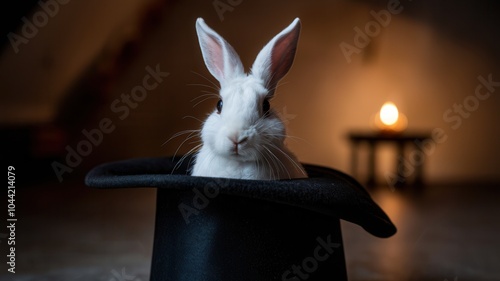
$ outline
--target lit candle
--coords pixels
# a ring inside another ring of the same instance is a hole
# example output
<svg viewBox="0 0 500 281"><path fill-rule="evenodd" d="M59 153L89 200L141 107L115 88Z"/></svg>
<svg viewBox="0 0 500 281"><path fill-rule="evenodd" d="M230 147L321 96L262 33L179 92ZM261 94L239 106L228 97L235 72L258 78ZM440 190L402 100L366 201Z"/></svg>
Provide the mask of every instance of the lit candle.
<svg viewBox="0 0 500 281"><path fill-rule="evenodd" d="M375 117L375 123L376 127L384 132L400 132L406 129L407 123L407 119L405 115L400 112L397 107L394 103L389 101L389 102L384 103L380 110Z"/></svg>

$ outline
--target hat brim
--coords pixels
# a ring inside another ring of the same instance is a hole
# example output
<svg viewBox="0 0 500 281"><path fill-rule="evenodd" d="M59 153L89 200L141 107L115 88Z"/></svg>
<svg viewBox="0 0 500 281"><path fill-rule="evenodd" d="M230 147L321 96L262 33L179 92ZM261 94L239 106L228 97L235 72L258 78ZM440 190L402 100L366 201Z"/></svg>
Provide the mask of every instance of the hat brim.
<svg viewBox="0 0 500 281"><path fill-rule="evenodd" d="M103 164L92 169L87 175L85 181L88 186L103 189L145 187L185 190L212 188L216 188L220 194L258 199L289 205L309 210L345 220L357 224L373 235L382 238L389 237L396 233L396 228L384 211L374 202L367 191L353 178L337 170L314 165L304 164L309 177L301 179L279 180L247 180L190 176L188 172L191 161L189 157L180 163L180 157L163 157L159 158L139 158Z"/></svg>

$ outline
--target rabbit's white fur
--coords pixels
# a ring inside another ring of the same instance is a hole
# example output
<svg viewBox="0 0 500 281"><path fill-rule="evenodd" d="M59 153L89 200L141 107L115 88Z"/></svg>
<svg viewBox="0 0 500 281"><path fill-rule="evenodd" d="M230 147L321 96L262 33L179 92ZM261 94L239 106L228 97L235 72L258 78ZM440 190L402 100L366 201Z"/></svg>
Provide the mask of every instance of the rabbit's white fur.
<svg viewBox="0 0 500 281"><path fill-rule="evenodd" d="M300 22L298 18L289 26L277 35L261 50L256 59L249 74L245 73L239 57L232 47L219 35L205 24L204 20L199 18L196 23L196 28L204 60L209 71L220 83L220 97L223 102L221 111L215 110L206 120L201 131L201 136L203 144L196 157L192 172L192 176L220 177L246 179L283 179L308 177L296 158L286 147L284 143L286 135L284 124L275 112L271 108L266 114L263 104L272 97L278 82L288 71L292 65L300 31Z"/></svg>

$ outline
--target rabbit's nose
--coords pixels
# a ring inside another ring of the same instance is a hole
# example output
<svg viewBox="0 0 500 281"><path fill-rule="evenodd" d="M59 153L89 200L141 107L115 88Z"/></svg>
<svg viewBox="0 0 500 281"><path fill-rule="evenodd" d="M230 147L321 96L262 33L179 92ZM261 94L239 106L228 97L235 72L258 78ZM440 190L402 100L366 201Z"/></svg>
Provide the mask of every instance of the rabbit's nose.
<svg viewBox="0 0 500 281"><path fill-rule="evenodd" d="M229 137L230 140L233 144L233 148L232 146L233 153L237 154L238 156L239 152L239 149L241 149L241 147L248 139L248 137L244 136L245 137L232 136L234 137Z"/></svg>
<svg viewBox="0 0 500 281"><path fill-rule="evenodd" d="M232 136L234 137L229 137L230 140L236 145L242 144L246 142L248 139L248 137L246 136Z"/></svg>

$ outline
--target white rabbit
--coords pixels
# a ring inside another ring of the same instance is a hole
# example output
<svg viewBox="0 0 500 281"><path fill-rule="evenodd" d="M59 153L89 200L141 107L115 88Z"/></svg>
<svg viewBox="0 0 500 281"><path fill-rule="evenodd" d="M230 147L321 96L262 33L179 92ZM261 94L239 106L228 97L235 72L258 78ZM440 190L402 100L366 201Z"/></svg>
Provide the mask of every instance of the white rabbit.
<svg viewBox="0 0 500 281"><path fill-rule="evenodd" d="M300 21L297 17L290 25L272 39L259 53L251 69L251 73L246 74L238 54L222 37L204 23L203 18L198 18L196 24L197 33L204 61L209 71L220 82L220 99L213 113L208 116L201 131L202 146L196 155L195 163L192 170L192 176L218 177L262 180L300 178L308 177L306 172L296 158L286 147L284 143L286 135L284 123L270 106L269 100L273 97L277 84L286 74L293 63L301 26Z"/></svg>

